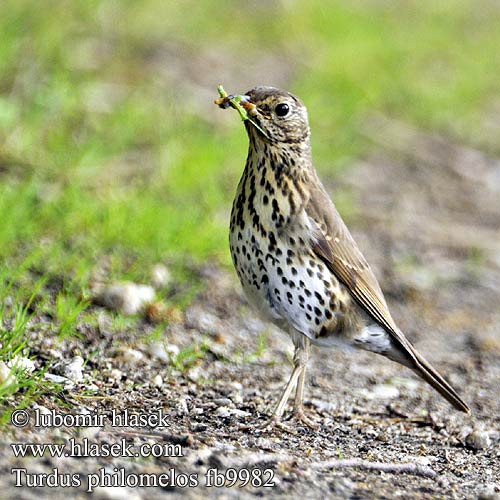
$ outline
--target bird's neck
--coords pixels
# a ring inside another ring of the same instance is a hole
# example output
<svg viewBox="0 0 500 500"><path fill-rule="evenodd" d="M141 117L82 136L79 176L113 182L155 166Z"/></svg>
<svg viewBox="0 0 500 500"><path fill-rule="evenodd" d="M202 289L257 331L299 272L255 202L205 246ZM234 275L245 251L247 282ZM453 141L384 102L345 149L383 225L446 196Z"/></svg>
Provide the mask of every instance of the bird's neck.
<svg viewBox="0 0 500 500"><path fill-rule="evenodd" d="M294 143L280 143L276 144L260 141L250 140L246 166L245 168L248 172L257 174L265 170L267 174L273 174L275 183L280 187L281 182L286 179L291 180L305 180L312 168L312 159L310 141L305 141Z"/></svg>
<svg viewBox="0 0 500 500"><path fill-rule="evenodd" d="M308 181L313 172L310 148L308 144L288 144L277 146L263 142L256 144L251 142L249 149L246 166L238 189L240 200L244 200L246 207L252 214L254 221L268 230L275 230L279 231L292 222L303 209L309 198Z"/></svg>

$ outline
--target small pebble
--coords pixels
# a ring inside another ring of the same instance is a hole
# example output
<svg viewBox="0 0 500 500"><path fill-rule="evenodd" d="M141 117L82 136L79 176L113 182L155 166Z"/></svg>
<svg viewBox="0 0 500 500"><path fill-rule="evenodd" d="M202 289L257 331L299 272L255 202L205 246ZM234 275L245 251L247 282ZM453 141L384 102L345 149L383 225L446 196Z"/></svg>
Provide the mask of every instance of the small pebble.
<svg viewBox="0 0 500 500"><path fill-rule="evenodd" d="M329 412L330 411L334 411L338 409L338 403L334 402L334 403L324 401L317 399L311 399L311 404L316 408L321 411Z"/></svg>
<svg viewBox="0 0 500 500"><path fill-rule="evenodd" d="M35 365L32 360L25 357L19 356L15 356L8 364L12 370L13 369L19 372L30 373L35 370Z"/></svg>
<svg viewBox="0 0 500 500"><path fill-rule="evenodd" d="M189 414L189 411L187 403L186 398L181 398L183 399L180 399L176 406L177 414L180 416Z"/></svg>
<svg viewBox="0 0 500 500"><path fill-rule="evenodd" d="M223 417L223 418L231 416L242 417L246 417L251 416L251 413L233 408L229 408L226 406L221 406L216 409L214 413L216 416Z"/></svg>
<svg viewBox="0 0 500 500"><path fill-rule="evenodd" d="M213 400L213 402L218 406L232 406L233 404L233 402L228 398L218 398Z"/></svg>
<svg viewBox="0 0 500 500"><path fill-rule="evenodd" d="M465 439L465 443L467 447L473 450L482 450L491 447L491 439L488 433L484 431L475 430L468 434Z"/></svg>
<svg viewBox="0 0 500 500"><path fill-rule="evenodd" d="M123 282L98 287L94 297L94 302L107 308L128 315L136 314L140 312L150 303L154 301L155 297L155 291L151 286L132 283L133 282Z"/></svg>
<svg viewBox="0 0 500 500"><path fill-rule="evenodd" d="M100 500L121 500L125 498L128 500L141 500L143 497L137 492L132 489L124 487L119 486L115 487L107 486L98 486L93 490L92 494L93 498Z"/></svg>
<svg viewBox="0 0 500 500"><path fill-rule="evenodd" d="M394 399L399 397L400 393L397 387L387 384L378 384L369 389L361 389L361 393L368 399Z"/></svg>
<svg viewBox="0 0 500 500"><path fill-rule="evenodd" d="M83 380L83 367L84 361L81 356L76 356L71 360L64 366L62 370L62 374L73 382L78 383Z"/></svg>
<svg viewBox="0 0 500 500"><path fill-rule="evenodd" d="M119 350L119 356L124 362L132 364L138 364L144 360L144 354L136 349L130 348L124 348Z"/></svg>
<svg viewBox="0 0 500 500"><path fill-rule="evenodd" d="M170 344L166 342L153 342L150 346L150 352L152 356L166 362L170 362L172 358L175 358L179 354L180 350L178 346L174 344Z"/></svg>
<svg viewBox="0 0 500 500"><path fill-rule="evenodd" d="M65 386L65 388L71 388L75 385L73 381L72 381L66 377L50 373L45 373L44 375L44 379L54 383L61 384Z"/></svg>
<svg viewBox="0 0 500 500"><path fill-rule="evenodd" d="M162 379L161 375L157 374L154 378L153 376L152 382L153 386L160 388L163 384L163 377Z"/></svg>
<svg viewBox="0 0 500 500"><path fill-rule="evenodd" d="M3 384L11 375L11 369L2 361L0 361L0 384Z"/></svg>
<svg viewBox="0 0 500 500"><path fill-rule="evenodd" d="M479 486L477 493L479 495L477 496L478 500L500 500L500 484L496 483L490 483Z"/></svg>
<svg viewBox="0 0 500 500"><path fill-rule="evenodd" d="M108 375L109 377L110 378L116 381L120 381L121 380L123 376L123 372L121 370L114 368L110 370Z"/></svg>
<svg viewBox="0 0 500 500"><path fill-rule="evenodd" d="M156 289L160 289L166 287L171 281L171 276L169 271L167 267L162 264L156 264L151 271L151 281L153 285Z"/></svg>

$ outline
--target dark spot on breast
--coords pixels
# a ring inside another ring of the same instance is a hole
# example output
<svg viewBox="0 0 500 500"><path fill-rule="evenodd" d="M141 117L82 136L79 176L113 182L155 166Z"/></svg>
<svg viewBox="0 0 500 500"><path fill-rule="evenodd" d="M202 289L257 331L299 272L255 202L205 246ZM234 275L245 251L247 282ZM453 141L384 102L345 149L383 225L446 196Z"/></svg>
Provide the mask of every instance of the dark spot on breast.
<svg viewBox="0 0 500 500"><path fill-rule="evenodd" d="M316 291L315 290L314 294L318 301L321 305L325 305L323 304L325 303L323 297Z"/></svg>
<svg viewBox="0 0 500 500"><path fill-rule="evenodd" d="M275 257L269 253L267 253L265 259L266 263L269 259L271 261L271 265L275 265L276 261Z"/></svg>
<svg viewBox="0 0 500 500"><path fill-rule="evenodd" d="M269 233L269 240L271 245L276 246L277 242L274 234L271 230Z"/></svg>

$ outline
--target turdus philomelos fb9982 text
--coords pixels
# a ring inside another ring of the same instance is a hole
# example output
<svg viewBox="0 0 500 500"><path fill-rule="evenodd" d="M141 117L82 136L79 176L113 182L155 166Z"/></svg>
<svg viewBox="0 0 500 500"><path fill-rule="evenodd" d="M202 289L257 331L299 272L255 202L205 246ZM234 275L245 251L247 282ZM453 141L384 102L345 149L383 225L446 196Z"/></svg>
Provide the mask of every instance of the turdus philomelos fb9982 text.
<svg viewBox="0 0 500 500"><path fill-rule="evenodd" d="M293 372L276 407L271 422L279 423L290 395L295 387L294 412L296 417L311 426L315 426L304 414L302 400L310 343L322 346L352 346L382 355L411 369L432 386L458 410L470 412L469 407L443 377L418 353L393 320L378 282L322 184L313 165L307 111L302 101L290 93L273 87L258 86L240 97L238 101L249 114L244 122L249 139L247 162L235 194L230 221L230 250L236 271L248 300L269 320L290 335L295 347ZM231 97L215 101L223 108L234 103Z"/></svg>

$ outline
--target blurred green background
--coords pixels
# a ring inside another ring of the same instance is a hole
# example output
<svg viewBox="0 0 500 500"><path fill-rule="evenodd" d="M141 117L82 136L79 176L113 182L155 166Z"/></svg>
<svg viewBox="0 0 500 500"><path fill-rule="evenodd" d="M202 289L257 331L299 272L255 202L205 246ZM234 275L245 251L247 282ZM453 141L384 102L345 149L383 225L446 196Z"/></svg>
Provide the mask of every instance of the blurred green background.
<svg viewBox="0 0 500 500"><path fill-rule="evenodd" d="M3 279L23 281L23 269L62 283L50 304L64 303L63 314L78 306L78 294L88 286L92 270L104 256L111 261L111 273L122 279L143 280L153 263L166 258L178 263L211 259L228 265L227 228L231 200L246 157L246 136L236 113L222 112L213 105L218 82L230 92L241 93L258 84L282 86L301 96L309 108L316 165L324 178L331 178L368 152L370 144L359 132L365 117L376 111L445 135L499 154L498 131L500 56L500 5L493 1L318 1L193 1L1 0L0 7L0 252Z"/></svg>

